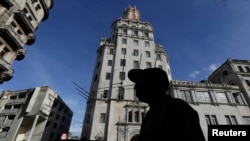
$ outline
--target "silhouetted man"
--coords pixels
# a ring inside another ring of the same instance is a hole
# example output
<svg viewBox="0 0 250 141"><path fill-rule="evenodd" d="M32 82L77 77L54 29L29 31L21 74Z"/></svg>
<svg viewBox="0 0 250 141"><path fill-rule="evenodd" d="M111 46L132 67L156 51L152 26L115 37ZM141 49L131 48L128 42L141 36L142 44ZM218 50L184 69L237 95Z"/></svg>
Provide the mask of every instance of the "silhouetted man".
<svg viewBox="0 0 250 141"><path fill-rule="evenodd" d="M199 123L199 118L197 112L189 105L184 101L180 99L172 98L168 95L166 95L166 91L168 90L169 80L166 72L161 69L157 68L144 69L146 70L136 69L130 70L128 74L129 79L135 83L136 95L140 101L148 103L150 108L147 114L142 123L140 132L139 141L186 141L205 141L205 139Z"/></svg>

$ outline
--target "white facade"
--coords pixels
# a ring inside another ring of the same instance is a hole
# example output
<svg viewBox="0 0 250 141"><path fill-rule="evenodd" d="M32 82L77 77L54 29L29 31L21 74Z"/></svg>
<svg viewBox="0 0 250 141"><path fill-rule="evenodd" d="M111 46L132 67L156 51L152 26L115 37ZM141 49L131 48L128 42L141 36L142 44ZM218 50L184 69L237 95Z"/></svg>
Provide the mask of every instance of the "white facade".
<svg viewBox="0 0 250 141"><path fill-rule="evenodd" d="M138 102L133 89L134 85L127 77L128 71L134 68L138 68L142 69L154 67L159 67L166 71L171 80L171 76L168 57L161 45L156 45L154 41L154 35L152 26L149 23L141 21L139 11L135 8L130 7L125 10L123 18L115 20L112 24L112 34L110 38L102 38L97 53L96 66L93 73L93 78L85 116L82 134L82 139L94 140L98 139L112 141L125 141L130 140L139 133L141 121L147 110L147 104Z"/></svg>
<svg viewBox="0 0 250 141"><path fill-rule="evenodd" d="M15 91L3 91L1 96L0 103L0 141L18 141L22 140L29 141L42 141L57 140L62 133L68 132L73 114L71 110L67 106L56 93L51 88L46 86L47 87L38 87L30 89Z"/></svg>
<svg viewBox="0 0 250 141"><path fill-rule="evenodd" d="M224 84L217 84L206 81L197 83L197 82L182 81L172 80L170 88L168 92L172 97L182 99L190 104L198 113L200 120L200 124L204 134L204 135L207 140L207 135L208 125L226 125L230 124L235 125L250 124L250 111L249 106L239 86Z"/></svg>

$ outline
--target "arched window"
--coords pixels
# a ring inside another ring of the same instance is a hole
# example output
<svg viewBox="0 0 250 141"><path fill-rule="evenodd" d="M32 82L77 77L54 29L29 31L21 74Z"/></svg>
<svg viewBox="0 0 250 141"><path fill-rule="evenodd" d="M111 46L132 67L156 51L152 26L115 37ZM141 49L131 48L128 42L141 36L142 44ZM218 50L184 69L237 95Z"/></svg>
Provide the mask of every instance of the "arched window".
<svg viewBox="0 0 250 141"><path fill-rule="evenodd" d="M240 72L244 72L244 71L242 67L243 66L238 66L238 68Z"/></svg>

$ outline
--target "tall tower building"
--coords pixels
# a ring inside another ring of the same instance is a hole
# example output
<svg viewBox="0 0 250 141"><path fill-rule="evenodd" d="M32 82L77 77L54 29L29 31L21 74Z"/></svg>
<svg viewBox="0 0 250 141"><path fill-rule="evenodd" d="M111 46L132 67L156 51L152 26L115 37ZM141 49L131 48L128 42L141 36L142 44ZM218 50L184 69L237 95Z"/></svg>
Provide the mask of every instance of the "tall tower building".
<svg viewBox="0 0 250 141"><path fill-rule="evenodd" d="M102 38L97 52L96 64L93 73L93 77L85 115L82 133L82 139L94 140L123 141L133 140L139 133L141 122L148 108L145 103L140 103L137 99L133 88L134 84L127 78L128 71L135 68L143 69L156 67L161 68L166 71L170 80L171 80L171 75L168 57L164 50L163 46L156 44L155 45L153 27L147 22L141 21L139 11L134 7L129 7L123 12L123 17L116 20L111 24L112 33L110 38Z"/></svg>

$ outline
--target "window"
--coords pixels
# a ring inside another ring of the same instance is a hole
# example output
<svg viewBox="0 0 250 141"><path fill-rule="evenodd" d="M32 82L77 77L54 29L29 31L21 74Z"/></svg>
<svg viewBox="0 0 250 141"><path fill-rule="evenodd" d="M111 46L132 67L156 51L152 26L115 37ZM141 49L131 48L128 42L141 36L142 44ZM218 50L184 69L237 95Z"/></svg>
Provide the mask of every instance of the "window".
<svg viewBox="0 0 250 141"><path fill-rule="evenodd" d="M127 39L126 38L122 38L122 44L127 44Z"/></svg>
<svg viewBox="0 0 250 141"><path fill-rule="evenodd" d="M218 125L218 121L217 120L216 115L211 115L211 119L212 125Z"/></svg>
<svg viewBox="0 0 250 141"><path fill-rule="evenodd" d="M133 54L134 56L138 56L139 55L139 51L138 50L134 50Z"/></svg>
<svg viewBox="0 0 250 141"><path fill-rule="evenodd" d="M135 122L139 122L139 111L136 111L135 114Z"/></svg>
<svg viewBox="0 0 250 141"><path fill-rule="evenodd" d="M110 47L109 54L114 54L114 50L115 49L111 48Z"/></svg>
<svg viewBox="0 0 250 141"><path fill-rule="evenodd" d="M132 111L129 111L128 118L128 122L132 122Z"/></svg>
<svg viewBox="0 0 250 141"><path fill-rule="evenodd" d="M108 60L108 66L112 66L112 60Z"/></svg>
<svg viewBox="0 0 250 141"><path fill-rule="evenodd" d="M149 41L145 41L145 47L149 47L150 46Z"/></svg>
<svg viewBox="0 0 250 141"><path fill-rule="evenodd" d="M121 51L121 52L124 56L126 53L126 48L122 48Z"/></svg>
<svg viewBox="0 0 250 141"><path fill-rule="evenodd" d="M217 120L216 115L205 115L206 121L208 126L209 125L218 125L218 121Z"/></svg>
<svg viewBox="0 0 250 141"><path fill-rule="evenodd" d="M100 62L98 62L96 68L99 68L100 64Z"/></svg>
<svg viewBox="0 0 250 141"><path fill-rule="evenodd" d="M249 72L250 72L250 68L247 66L245 66L246 71Z"/></svg>
<svg viewBox="0 0 250 141"><path fill-rule="evenodd" d="M106 73L106 80L110 80L111 76L111 73Z"/></svg>
<svg viewBox="0 0 250 141"><path fill-rule="evenodd" d="M17 99L17 96L10 96L10 99L13 100Z"/></svg>
<svg viewBox="0 0 250 141"><path fill-rule="evenodd" d="M26 96L26 94L20 94L19 96L20 100L21 98L25 98Z"/></svg>
<svg viewBox="0 0 250 141"><path fill-rule="evenodd" d="M250 126L250 116L248 117L247 116L243 117L243 118L248 126L249 124Z"/></svg>
<svg viewBox="0 0 250 141"><path fill-rule="evenodd" d="M127 29L123 29L122 32L124 35L127 35Z"/></svg>
<svg viewBox="0 0 250 141"><path fill-rule="evenodd" d="M121 80L125 80L125 72L120 72L120 77L119 75L120 79Z"/></svg>
<svg viewBox="0 0 250 141"><path fill-rule="evenodd" d="M150 52L151 51L146 51L146 57L151 57Z"/></svg>
<svg viewBox="0 0 250 141"><path fill-rule="evenodd" d="M238 124L235 116L232 115L231 117L232 125L237 125Z"/></svg>
<svg viewBox="0 0 250 141"><path fill-rule="evenodd" d="M12 105L5 105L5 108L3 109L11 109L12 107Z"/></svg>
<svg viewBox="0 0 250 141"><path fill-rule="evenodd" d="M134 61L134 69L139 69L140 68L139 61Z"/></svg>
<svg viewBox="0 0 250 141"><path fill-rule="evenodd" d="M206 120L207 124L207 125L211 125L211 120L209 115L205 115Z"/></svg>
<svg viewBox="0 0 250 141"><path fill-rule="evenodd" d="M8 120L14 120L15 119L15 115L9 115L7 116Z"/></svg>
<svg viewBox="0 0 250 141"><path fill-rule="evenodd" d="M136 29L134 32L134 36L138 37L138 31Z"/></svg>
<svg viewBox="0 0 250 141"><path fill-rule="evenodd" d="M145 37L149 37L149 33L148 32L144 32L144 35Z"/></svg>
<svg viewBox="0 0 250 141"><path fill-rule="evenodd" d="M228 103L228 101L225 93L223 92L220 92L216 93L216 96L218 103Z"/></svg>
<svg viewBox="0 0 250 141"><path fill-rule="evenodd" d="M238 124L235 116L234 115L228 116L230 115L225 115L225 118L228 125L237 125Z"/></svg>
<svg viewBox="0 0 250 141"><path fill-rule="evenodd" d="M126 60L125 59L121 59L120 62L120 66L126 66Z"/></svg>
<svg viewBox="0 0 250 141"><path fill-rule="evenodd" d="M0 53L1 56L3 56L8 52L10 51L6 46Z"/></svg>
<svg viewBox="0 0 250 141"><path fill-rule="evenodd" d="M211 99L209 93L206 91L202 92L202 91L198 92L197 93L197 101L200 102L207 103L211 103Z"/></svg>
<svg viewBox="0 0 250 141"><path fill-rule="evenodd" d="M161 54L157 54L156 60L163 60L161 58Z"/></svg>
<svg viewBox="0 0 250 141"><path fill-rule="evenodd" d="M225 76L228 75L228 71L226 70L225 70L221 73Z"/></svg>
<svg viewBox="0 0 250 141"><path fill-rule="evenodd" d="M87 125L90 121L90 114L88 114L87 117L86 123Z"/></svg>
<svg viewBox="0 0 250 141"><path fill-rule="evenodd" d="M21 108L21 104L16 104L18 105L14 105L13 108L16 109L20 109Z"/></svg>
<svg viewBox="0 0 250 141"><path fill-rule="evenodd" d="M41 9L41 6L38 4L35 8L37 11Z"/></svg>
<svg viewBox="0 0 250 141"><path fill-rule="evenodd" d="M124 99L124 87L121 87L121 85L118 89L118 99Z"/></svg>
<svg viewBox="0 0 250 141"><path fill-rule="evenodd" d="M31 0L31 1L33 4L37 2L37 0Z"/></svg>
<svg viewBox="0 0 250 141"><path fill-rule="evenodd" d="M151 62L146 62L146 67L148 68L152 68Z"/></svg>
<svg viewBox="0 0 250 141"><path fill-rule="evenodd" d="M250 81L249 80L245 80L246 83L249 87L250 85Z"/></svg>
<svg viewBox="0 0 250 141"><path fill-rule="evenodd" d="M241 94L242 93L236 92L238 93L233 93L233 97L234 97L236 103L239 104L245 104L245 103Z"/></svg>
<svg viewBox="0 0 250 141"><path fill-rule="evenodd" d="M139 45L139 41L138 40L134 40L134 45L137 46Z"/></svg>
<svg viewBox="0 0 250 141"><path fill-rule="evenodd" d="M238 66L238 68L240 72L244 72L244 71L242 67L243 66Z"/></svg>
<svg viewBox="0 0 250 141"><path fill-rule="evenodd" d="M103 55L102 54L102 50L99 50L99 56Z"/></svg>
<svg viewBox="0 0 250 141"><path fill-rule="evenodd" d="M106 119L106 114L105 113L101 113L100 116L100 123L105 123Z"/></svg>
<svg viewBox="0 0 250 141"><path fill-rule="evenodd" d="M192 102L193 101L191 96L191 92L188 90L182 90L184 91L180 91L180 98L187 102Z"/></svg>
<svg viewBox="0 0 250 141"><path fill-rule="evenodd" d="M104 92L102 98L108 98L108 93L109 91L108 90L104 90Z"/></svg>

